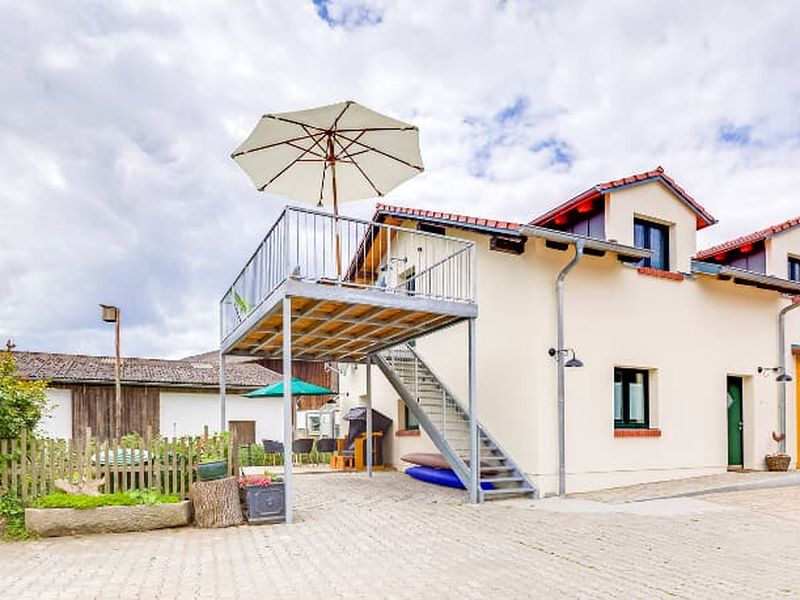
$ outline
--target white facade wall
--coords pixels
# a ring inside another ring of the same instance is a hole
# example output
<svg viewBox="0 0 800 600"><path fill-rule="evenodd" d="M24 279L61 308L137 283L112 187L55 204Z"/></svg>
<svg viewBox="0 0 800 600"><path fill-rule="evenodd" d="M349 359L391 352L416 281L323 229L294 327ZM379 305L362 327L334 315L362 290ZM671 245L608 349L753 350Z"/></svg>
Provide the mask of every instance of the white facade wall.
<svg viewBox="0 0 800 600"><path fill-rule="evenodd" d="M202 434L205 425L209 426L209 430L213 432L219 431L220 419L220 406L218 393L177 392L162 392L160 394L160 434L167 437ZM256 421L256 442L263 439L282 440L283 415L282 408L282 398L249 398L239 395L226 395L226 417L228 421Z"/></svg>
<svg viewBox="0 0 800 600"><path fill-rule="evenodd" d="M800 227L795 227L778 234L766 240L767 258L766 270L767 274L783 278L788 277L788 261L790 257L795 258L800 258Z"/></svg>
<svg viewBox="0 0 800 600"><path fill-rule="evenodd" d="M744 468L762 469L764 454L778 450L770 435L778 429L778 386L773 377L757 375L757 367L777 365L777 314L788 302L777 293L701 277L674 281L640 274L636 268L620 264L615 257L585 257L566 280L566 347L575 348L585 367L567 370L567 452L568 491L577 491L719 472L727 469L727 376L743 376ZM555 277L573 256L573 248L565 252L547 248L541 240L529 238L524 255L517 256L488 251L489 237L449 228L446 234L476 241L479 318L477 322L478 418L546 494L556 492L558 464L557 441L556 364L546 351L556 345ZM696 245L696 215L657 182L614 192L608 201L607 236L622 243L632 244L634 214L671 224L672 270L688 273ZM613 418L613 367L651 369L651 429L660 429L660 437L616 437ZM467 326L459 325L418 340L418 349L463 402L467 401ZM398 420L398 396L376 369L373 382L375 408ZM355 403L364 392L363 366L342 378L340 384ZM795 382L788 384L787 449L796 448ZM420 445L433 448L424 435L418 439L393 439L393 460ZM800 313L789 319L788 343L800 343ZM797 379L791 362L790 374Z"/></svg>
<svg viewBox="0 0 800 600"><path fill-rule="evenodd" d="M68 439L72 437L72 393L70 389L46 388L46 394L48 402L49 415L42 420L37 429L43 436L52 438L63 439Z"/></svg>

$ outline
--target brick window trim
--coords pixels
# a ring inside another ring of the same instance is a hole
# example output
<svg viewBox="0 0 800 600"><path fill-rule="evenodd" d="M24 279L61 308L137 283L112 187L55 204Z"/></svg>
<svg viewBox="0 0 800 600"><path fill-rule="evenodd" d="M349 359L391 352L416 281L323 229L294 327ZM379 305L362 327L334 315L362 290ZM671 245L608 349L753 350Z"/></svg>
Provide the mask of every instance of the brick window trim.
<svg viewBox="0 0 800 600"><path fill-rule="evenodd" d="M403 430L398 430L394 433L396 437L420 437L420 429L405 429Z"/></svg>
<svg viewBox="0 0 800 600"><path fill-rule="evenodd" d="M614 430L614 438L654 437L661 437L662 433L660 429L618 428Z"/></svg>
<svg viewBox="0 0 800 600"><path fill-rule="evenodd" d="M638 267L637 272L642 275L665 279L679 282L684 280L685 276L681 273L661 270L648 267Z"/></svg>

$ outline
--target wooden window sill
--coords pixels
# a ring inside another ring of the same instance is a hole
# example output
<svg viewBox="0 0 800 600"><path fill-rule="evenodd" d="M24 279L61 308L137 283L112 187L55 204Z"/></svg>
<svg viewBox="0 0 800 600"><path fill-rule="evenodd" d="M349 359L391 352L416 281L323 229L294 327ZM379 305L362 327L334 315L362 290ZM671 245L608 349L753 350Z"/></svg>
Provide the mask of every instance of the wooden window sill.
<svg viewBox="0 0 800 600"><path fill-rule="evenodd" d="M660 429L631 429L619 428L614 430L614 437L617 438L640 437L661 437L662 433Z"/></svg>
<svg viewBox="0 0 800 600"><path fill-rule="evenodd" d="M656 269L648 267L637 267L638 274L680 282L684 280L685 276L681 273Z"/></svg>
<svg viewBox="0 0 800 600"><path fill-rule="evenodd" d="M420 430L416 429L417 430L398 430L394 433L396 437L420 437Z"/></svg>

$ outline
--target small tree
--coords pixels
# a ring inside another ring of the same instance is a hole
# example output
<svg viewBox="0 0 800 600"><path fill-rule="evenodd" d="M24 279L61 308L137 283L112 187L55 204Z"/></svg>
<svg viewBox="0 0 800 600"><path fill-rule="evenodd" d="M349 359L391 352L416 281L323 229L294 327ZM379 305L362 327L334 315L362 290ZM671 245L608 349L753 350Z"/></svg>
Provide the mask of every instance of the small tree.
<svg viewBox="0 0 800 600"><path fill-rule="evenodd" d="M33 431L40 421L47 413L46 381L26 381L18 375L16 360L11 352L0 352L0 438L17 438L23 430Z"/></svg>

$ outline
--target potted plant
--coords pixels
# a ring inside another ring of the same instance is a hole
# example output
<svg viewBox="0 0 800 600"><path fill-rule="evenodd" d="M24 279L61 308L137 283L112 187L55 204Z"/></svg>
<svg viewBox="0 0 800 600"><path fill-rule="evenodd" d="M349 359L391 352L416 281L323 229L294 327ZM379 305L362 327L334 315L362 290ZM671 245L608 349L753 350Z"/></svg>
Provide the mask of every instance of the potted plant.
<svg viewBox="0 0 800 600"><path fill-rule="evenodd" d="M242 502L249 524L258 524L285 521L285 493L282 477L273 475L266 471L263 475L253 475L241 476L238 480Z"/></svg>
<svg viewBox="0 0 800 600"><path fill-rule="evenodd" d="M220 479L228 476L228 463L226 458L218 451L212 450L203 453L203 457L196 467L197 474L199 481L208 481Z"/></svg>
<svg viewBox="0 0 800 600"><path fill-rule="evenodd" d="M783 451L765 455L765 461L768 471L787 471L791 461L791 456ZM785 439L785 434L777 434L773 432L772 437L774 441L779 443Z"/></svg>

